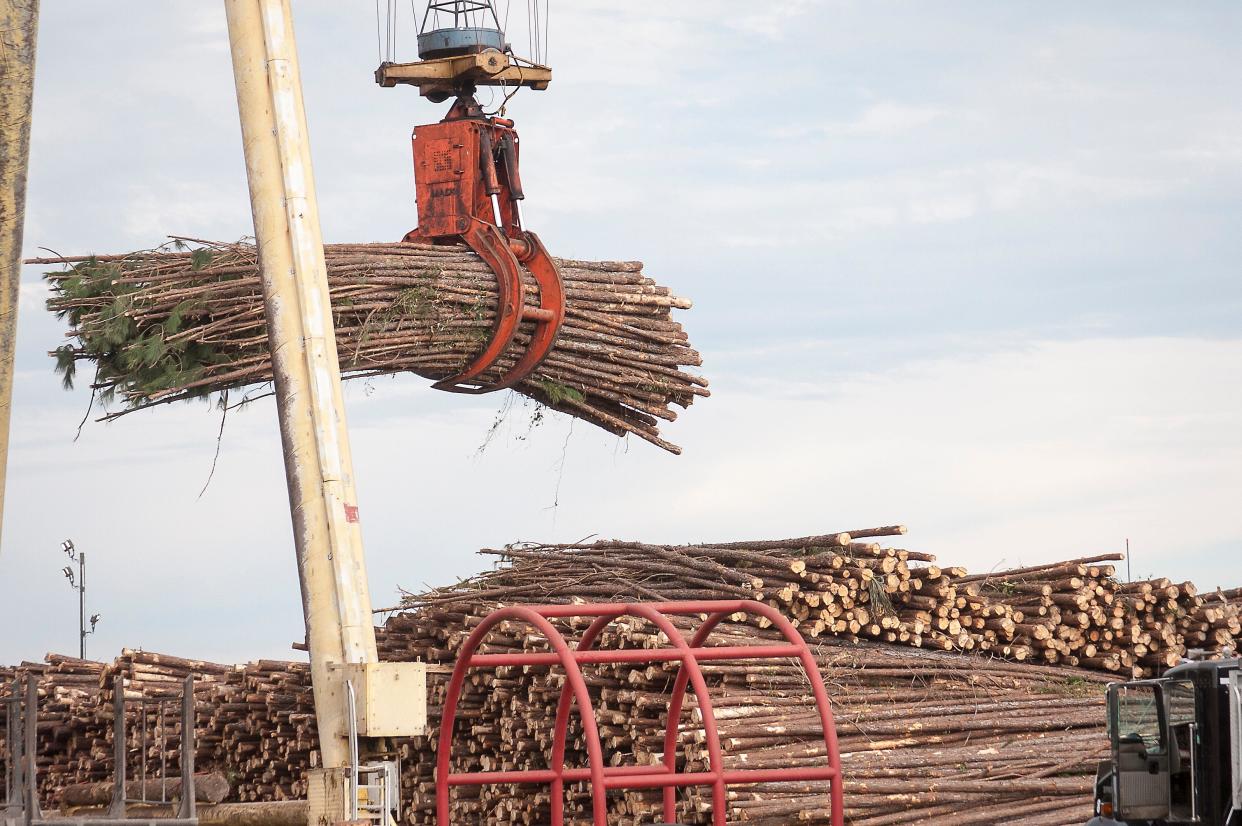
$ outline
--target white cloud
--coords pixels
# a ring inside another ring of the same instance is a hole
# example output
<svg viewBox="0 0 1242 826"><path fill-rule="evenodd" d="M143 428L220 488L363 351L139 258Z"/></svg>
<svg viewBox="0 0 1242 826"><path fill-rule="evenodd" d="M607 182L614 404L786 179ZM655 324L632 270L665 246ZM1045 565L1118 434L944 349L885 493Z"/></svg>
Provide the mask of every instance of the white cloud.
<svg viewBox="0 0 1242 826"><path fill-rule="evenodd" d="M817 5L811 0L771 0L757 4L743 4L748 11L737 16L724 14L720 15L729 26L749 35L757 35L770 40L783 40L798 20Z"/></svg>
<svg viewBox="0 0 1242 826"><path fill-rule="evenodd" d="M29 313L44 313L46 301L51 295L48 283L41 281L24 282L19 285L19 310L22 314Z"/></svg>
<svg viewBox="0 0 1242 826"><path fill-rule="evenodd" d="M829 134L840 134L870 137L891 137L916 130L945 116L945 111L939 107L902 104L895 102L882 102L870 106L856 119L845 124L824 126L824 131Z"/></svg>
<svg viewBox="0 0 1242 826"><path fill-rule="evenodd" d="M185 234L215 240L231 241L253 231L247 202L237 197L240 193L234 188L221 189L218 183L190 180L166 180L131 184L124 200L123 230L133 245L150 245L164 242L168 234Z"/></svg>

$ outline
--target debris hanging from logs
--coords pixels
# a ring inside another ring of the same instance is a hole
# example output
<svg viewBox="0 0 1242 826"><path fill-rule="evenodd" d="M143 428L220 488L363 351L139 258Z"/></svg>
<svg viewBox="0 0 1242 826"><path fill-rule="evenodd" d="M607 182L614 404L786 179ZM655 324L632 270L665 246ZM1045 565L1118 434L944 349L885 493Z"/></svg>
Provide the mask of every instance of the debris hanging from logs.
<svg viewBox="0 0 1242 826"><path fill-rule="evenodd" d="M126 405L108 418L159 404L261 385L272 380L260 279L253 245L198 242L195 249L161 249L124 255L32 259L29 263L69 265L66 271L47 273L53 292L47 308L70 322L70 342L53 353L68 384L79 361L89 362L96 374L92 386L106 397L119 396ZM677 419L673 406L686 408L698 397L709 395L707 380L685 369L702 363L671 311L691 305L643 274L641 263L558 260L567 290L565 319L555 347L538 367L513 389L545 406L585 420L621 437L630 433L677 454L680 448L660 437L659 422ZM497 305L496 278L467 247L377 243L326 245L325 250L341 368L345 378L412 372L432 380L455 375L488 343ZM529 323L522 324L513 346L481 380L491 384L516 361L529 339Z"/></svg>

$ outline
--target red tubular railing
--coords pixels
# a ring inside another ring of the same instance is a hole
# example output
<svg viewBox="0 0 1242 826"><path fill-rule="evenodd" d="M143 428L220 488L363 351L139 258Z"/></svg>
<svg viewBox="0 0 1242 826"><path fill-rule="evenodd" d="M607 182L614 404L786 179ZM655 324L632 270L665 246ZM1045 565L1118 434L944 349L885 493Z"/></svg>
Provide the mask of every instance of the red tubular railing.
<svg viewBox="0 0 1242 826"><path fill-rule="evenodd" d="M495 610L471 633L458 659L448 687L441 724L436 773L437 824L450 826L450 787L526 783L549 784L551 792L551 826L564 826L564 783L591 781L594 826L607 826L607 790L663 788L663 819L672 824L676 815L676 788L711 786L713 826L725 826L727 787L731 785L800 781L829 781L832 826L844 826L841 767L830 701L818 668L806 641L779 611L760 602L740 600L581 605L511 606ZM700 663L708 661L796 657L807 674L821 720L826 751L825 765L817 767L725 770L714 711ZM553 750L548 770L535 770L452 773L450 762L454 723L466 675L471 668L560 664L566 674L555 722ZM585 664L657 662L680 661L670 701L662 766L606 766L588 687L580 667ZM708 748L709 768L703 772L676 772L676 750L682 708L687 689L695 691ZM723 620L737 612L765 618L781 632L788 644L705 647L708 637ZM644 619L667 636L670 647L658 649L597 650L592 646L606 627L623 616ZM504 621L524 622L545 635L552 652L499 654L475 653L494 627ZM569 716L576 703L582 720L590 766L584 768L565 768ZM573 649L552 622L552 618L595 618ZM707 615L689 642L668 617Z"/></svg>

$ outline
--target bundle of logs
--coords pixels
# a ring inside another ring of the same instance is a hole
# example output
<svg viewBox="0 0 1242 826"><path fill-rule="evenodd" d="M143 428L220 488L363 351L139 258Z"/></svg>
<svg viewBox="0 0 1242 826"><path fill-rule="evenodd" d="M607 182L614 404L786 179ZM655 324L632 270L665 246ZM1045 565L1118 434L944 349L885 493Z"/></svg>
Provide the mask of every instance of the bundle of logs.
<svg viewBox="0 0 1242 826"><path fill-rule="evenodd" d="M901 525L783 540L676 546L614 541L567 545L520 544L481 552L502 558L501 567L454 586L405 598L408 606L458 604L471 599L534 602L581 598L601 600L657 600L743 598L764 601L785 613L807 638L828 634L945 650L985 652L1013 660L1082 666L1141 678L1177 664L1191 649L1217 652L1234 649L1242 603L1235 591L1199 594L1193 583L1159 579L1121 583L1110 563L1124 557L1110 554L973 576L961 567L939 567L931 554L880 545L874 538L905 534Z"/></svg>
<svg viewBox="0 0 1242 826"><path fill-rule="evenodd" d="M53 293L47 307L70 322L70 343L53 353L68 383L78 361L94 367L94 388L108 397L119 395L126 404L116 415L157 404L262 385L273 380L260 280L253 245L200 243L196 249L163 249L126 255L33 259L27 263L68 264L67 270L47 274ZM687 408L697 396L709 396L706 380L682 368L699 366L702 361L671 312L691 305L643 274L641 263L559 260L566 293L565 319L555 346L542 363L513 389L543 405L587 421L619 436L631 433L677 454L678 448L660 437L658 423L677 418L673 406ZM332 244L325 248L340 364L346 378L411 372L436 380L458 374L490 341L497 305L497 279L468 247L400 244ZM533 323L523 322L511 347L480 380L491 385L512 366L528 344ZM534 286L527 291L529 304L538 303Z"/></svg>
<svg viewBox="0 0 1242 826"><path fill-rule="evenodd" d="M1242 602L1242 589L1199 595L1189 583L1117 582L1107 560L1094 558L983 575L938 566L927 554L880 547L868 540L905 533L891 527L788 540L684 546L616 542L506 547L500 568L453 587L410 596L377 632L382 659L452 664L466 636L497 605L515 603L741 597L766 600L786 613L811 641L833 701L842 751L847 819L854 826L981 824L1002 820L1050 826L1088 820L1096 761L1106 755L1102 685L1122 675L1157 673L1192 646L1221 651L1232 646ZM40 675L39 766L46 803L57 805L68 785L106 780L111 771L111 688L119 675L129 698L171 696L187 673L196 675L197 767L228 778L231 801L284 800L306 795L306 770L317 765L316 728L307 666L273 661L226 666L128 650L109 665L56 657L15 670ZM805 677L796 665L765 661L705 665L721 729L727 767L805 766L825 759ZM452 757L456 771L545 767L563 677L555 668L527 667L474 672L460 705ZM610 763L651 764L661 761L673 665L593 665L587 676ZM796 783L731 788L728 821L762 824L827 823L827 785ZM429 736L401 741L404 819L411 824L434 824L433 765L447 676L442 670L432 672ZM454 790L454 815L462 823L535 824L548 822L548 788L535 786ZM636 826L659 818L659 792L616 792L608 798L614 824ZM701 722L692 701L680 722L680 765L691 771L708 768ZM487 639L486 653L546 649L546 643L526 626L502 625ZM602 647L655 647L664 640L638 621L614 624ZM717 643L739 645L772 641L775 631L739 617L717 631ZM692 788L679 793L678 823L710 823L710 794ZM566 791L568 823L589 823L590 788L572 784ZM573 723L569 764L587 765L580 725ZM159 760L158 747L131 742L129 762ZM582 627L564 622L571 640Z"/></svg>

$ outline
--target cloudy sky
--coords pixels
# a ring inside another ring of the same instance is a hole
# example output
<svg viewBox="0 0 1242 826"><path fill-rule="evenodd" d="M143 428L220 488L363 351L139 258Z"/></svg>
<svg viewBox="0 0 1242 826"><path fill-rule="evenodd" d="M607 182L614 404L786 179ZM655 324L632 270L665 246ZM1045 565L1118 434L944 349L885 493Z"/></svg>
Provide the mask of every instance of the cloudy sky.
<svg viewBox="0 0 1242 826"><path fill-rule="evenodd" d="M520 94L508 109L522 130L528 221L558 255L645 260L650 274L696 302L682 318L705 357L714 393L665 430L685 456L615 439L556 416L533 428L520 400L507 411L498 440L478 449L506 399L439 394L412 376L350 386L348 402L374 604L390 605L402 588L447 582L487 565L473 551L519 539L575 540L592 534L670 542L790 536L900 522L911 527L907 545L982 570L1134 547L1134 573L1196 579L1201 587L1242 585L1242 277L1242 7L1236 3L1079 3L553 0L548 50L557 77L549 92ZM125 645L227 661L289 655L301 618L275 411L269 399L229 418L214 480L199 499L214 456L219 415L205 405L164 408L77 430L89 393L62 391L48 356L65 332L44 310L39 267L25 269L7 502L0 562L0 663L76 649L76 604L57 548L68 537L90 555L89 610L104 615L89 652L111 658ZM26 251L114 252L154 246L170 233L235 240L251 230L223 11L218 2L47 0L41 26ZM415 224L408 132L444 109L371 82L377 55L373 4L299 0L295 5L325 236L332 241L395 240ZM513 2L511 40L524 48L524 3ZM414 41L407 19L399 49Z"/></svg>

